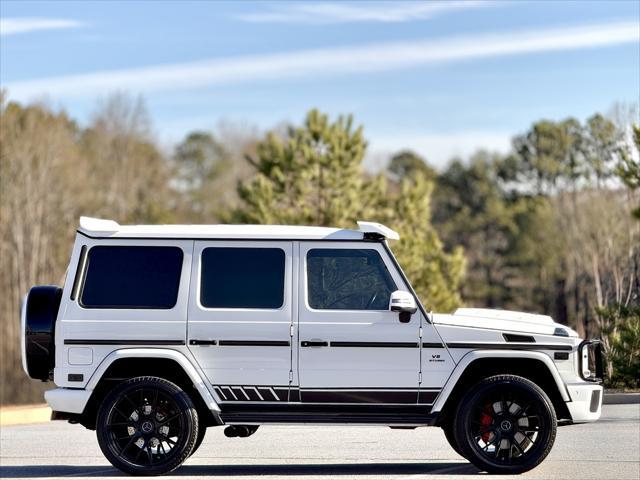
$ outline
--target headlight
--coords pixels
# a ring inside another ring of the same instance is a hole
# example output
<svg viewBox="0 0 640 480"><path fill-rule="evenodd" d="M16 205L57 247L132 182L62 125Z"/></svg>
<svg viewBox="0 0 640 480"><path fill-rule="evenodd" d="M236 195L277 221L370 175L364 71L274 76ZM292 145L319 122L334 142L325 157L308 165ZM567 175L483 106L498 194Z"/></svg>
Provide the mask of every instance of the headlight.
<svg viewBox="0 0 640 480"><path fill-rule="evenodd" d="M593 381L597 382L602 380L603 376L603 361L601 343L599 340L592 340L588 341L584 340L579 347L579 355L580 363L579 367L582 378L588 381Z"/></svg>

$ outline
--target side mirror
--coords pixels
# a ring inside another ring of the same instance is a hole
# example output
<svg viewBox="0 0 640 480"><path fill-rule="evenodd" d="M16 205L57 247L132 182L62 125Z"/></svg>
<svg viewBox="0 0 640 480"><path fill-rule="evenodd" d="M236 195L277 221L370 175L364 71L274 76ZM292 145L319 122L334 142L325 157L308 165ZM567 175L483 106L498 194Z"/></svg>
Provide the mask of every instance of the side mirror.
<svg viewBox="0 0 640 480"><path fill-rule="evenodd" d="M400 322L404 323L408 323L412 314L416 313L417 307L415 299L413 295L406 291L398 290L391 293L389 307L389 311L394 311L399 313Z"/></svg>

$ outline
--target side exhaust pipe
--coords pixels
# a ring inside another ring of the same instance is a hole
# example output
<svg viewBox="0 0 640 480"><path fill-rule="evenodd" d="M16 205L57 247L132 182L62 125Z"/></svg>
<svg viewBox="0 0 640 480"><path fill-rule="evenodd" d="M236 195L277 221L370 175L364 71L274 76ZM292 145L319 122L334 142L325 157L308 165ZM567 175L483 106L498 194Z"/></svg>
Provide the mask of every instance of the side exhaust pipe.
<svg viewBox="0 0 640 480"><path fill-rule="evenodd" d="M244 438L248 437L252 435L257 431L259 426L249 425L232 425L225 428L224 432L225 436L230 438L237 437Z"/></svg>

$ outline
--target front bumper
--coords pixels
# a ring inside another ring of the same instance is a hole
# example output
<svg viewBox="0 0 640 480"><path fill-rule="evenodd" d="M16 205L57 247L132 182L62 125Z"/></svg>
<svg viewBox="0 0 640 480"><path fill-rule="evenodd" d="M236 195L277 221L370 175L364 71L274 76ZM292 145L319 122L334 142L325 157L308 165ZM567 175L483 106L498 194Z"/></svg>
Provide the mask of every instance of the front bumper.
<svg viewBox="0 0 640 480"><path fill-rule="evenodd" d="M573 422L574 423L594 422L600 418L603 396L603 386L599 384L589 383L580 383L578 384L571 384L567 385L568 390L571 397L571 401L566 403Z"/></svg>

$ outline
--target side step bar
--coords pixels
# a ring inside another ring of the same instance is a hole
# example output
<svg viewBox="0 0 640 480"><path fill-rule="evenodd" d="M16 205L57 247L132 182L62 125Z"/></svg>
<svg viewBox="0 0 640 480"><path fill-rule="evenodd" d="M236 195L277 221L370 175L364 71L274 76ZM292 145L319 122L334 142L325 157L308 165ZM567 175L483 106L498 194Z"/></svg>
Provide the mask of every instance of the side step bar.
<svg viewBox="0 0 640 480"><path fill-rule="evenodd" d="M395 415L386 413L377 414L373 413L342 413L330 412L326 413L314 412L254 412L223 412L220 416L224 424L237 425L289 424L350 424L373 425L404 426L433 426L436 421L436 416L428 414Z"/></svg>

